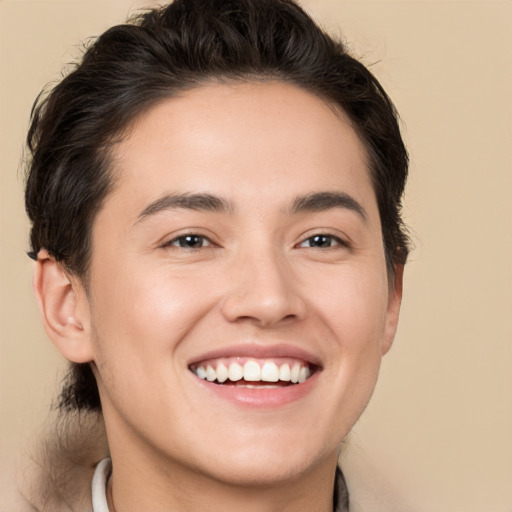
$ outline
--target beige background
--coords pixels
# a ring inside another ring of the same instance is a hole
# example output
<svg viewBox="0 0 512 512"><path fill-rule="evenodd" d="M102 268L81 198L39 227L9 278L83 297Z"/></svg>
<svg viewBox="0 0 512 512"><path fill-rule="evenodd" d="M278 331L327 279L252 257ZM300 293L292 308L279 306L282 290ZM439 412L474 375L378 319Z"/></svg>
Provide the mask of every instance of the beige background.
<svg viewBox="0 0 512 512"><path fill-rule="evenodd" d="M386 356L374 400L354 430L344 459L356 509L368 512L512 512L512 241L511 96L512 1L371 1L309 0L303 3L331 30L342 33L365 63L370 65L394 99L405 122L404 133L410 149L412 163L405 212L417 246L408 265L401 325L393 350ZM19 455L27 452L28 440L45 416L64 367L42 330L31 294L31 264L26 256L28 225L23 213L21 173L17 171L32 101L44 83L58 79L62 65L78 54L78 42L124 19L129 11L152 3L132 0L103 1L0 1L0 83L1 316L0 375L1 379L0 510L15 510L5 505Z"/></svg>

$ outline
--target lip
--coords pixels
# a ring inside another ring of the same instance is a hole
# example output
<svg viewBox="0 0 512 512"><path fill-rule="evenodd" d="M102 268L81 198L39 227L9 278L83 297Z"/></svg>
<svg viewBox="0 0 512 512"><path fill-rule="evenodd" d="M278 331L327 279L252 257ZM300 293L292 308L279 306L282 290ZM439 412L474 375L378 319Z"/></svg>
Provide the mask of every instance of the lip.
<svg viewBox="0 0 512 512"><path fill-rule="evenodd" d="M257 359L286 358L290 358L304 361L315 367L322 368L322 362L318 357L303 349L289 344L277 344L273 345L253 343L243 343L206 352L188 362L189 367L204 361L214 359L237 357L243 357Z"/></svg>
<svg viewBox="0 0 512 512"><path fill-rule="evenodd" d="M236 386L216 384L199 378L191 371L191 376L205 391L221 399L226 400L239 406L253 408L278 408L297 401L305 397L313 390L323 366L320 359L304 349L288 344L265 345L256 343L245 343L217 349L203 353L189 362L188 368L206 360L236 357L259 359L284 358L291 358L304 361L316 368L315 372L304 382L285 387L252 389Z"/></svg>
<svg viewBox="0 0 512 512"><path fill-rule="evenodd" d="M193 375L196 382L208 392L224 400L230 401L236 405L251 408L278 408L295 402L307 396L313 389L317 381L320 372L315 372L312 376L302 383L295 384L290 386L275 388L249 389L248 388L215 384L206 380L199 379L197 376Z"/></svg>

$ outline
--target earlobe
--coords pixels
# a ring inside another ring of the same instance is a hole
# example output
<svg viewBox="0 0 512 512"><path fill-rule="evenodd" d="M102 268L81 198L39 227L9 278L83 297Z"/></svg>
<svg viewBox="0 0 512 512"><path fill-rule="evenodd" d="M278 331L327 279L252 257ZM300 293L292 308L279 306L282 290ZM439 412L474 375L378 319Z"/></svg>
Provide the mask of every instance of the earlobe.
<svg viewBox="0 0 512 512"><path fill-rule="evenodd" d="M386 322L384 332L384 337L382 347L382 355L386 354L392 346L395 336L397 328L403 291L403 281L404 265L395 265L395 273L393 277L393 283L391 283L389 290L388 306L386 314Z"/></svg>
<svg viewBox="0 0 512 512"><path fill-rule="evenodd" d="M49 337L64 357L73 362L80 363L93 361L91 346L89 304L84 290L79 280L70 278L61 264L48 254L46 250L41 250L38 255L33 280L33 288L42 316L44 327Z"/></svg>

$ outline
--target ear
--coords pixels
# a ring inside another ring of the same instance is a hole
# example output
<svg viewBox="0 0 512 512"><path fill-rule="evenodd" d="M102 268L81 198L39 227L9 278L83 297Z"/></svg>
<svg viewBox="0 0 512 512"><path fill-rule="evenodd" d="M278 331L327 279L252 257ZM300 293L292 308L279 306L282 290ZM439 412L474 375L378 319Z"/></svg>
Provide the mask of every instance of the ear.
<svg viewBox="0 0 512 512"><path fill-rule="evenodd" d="M398 322L403 290L403 281L404 265L395 265L395 273L393 277L393 281L389 287L389 292L388 305L386 313L386 318L384 332L384 337L382 347L382 353L383 355L387 353L391 347L396 333Z"/></svg>
<svg viewBox="0 0 512 512"><path fill-rule="evenodd" d="M41 250L38 255L33 280L33 288L42 316L44 326L48 335L62 355L72 362L80 363L93 361L90 331L90 312L88 299L80 280L67 274L62 265L49 255L46 250Z"/></svg>

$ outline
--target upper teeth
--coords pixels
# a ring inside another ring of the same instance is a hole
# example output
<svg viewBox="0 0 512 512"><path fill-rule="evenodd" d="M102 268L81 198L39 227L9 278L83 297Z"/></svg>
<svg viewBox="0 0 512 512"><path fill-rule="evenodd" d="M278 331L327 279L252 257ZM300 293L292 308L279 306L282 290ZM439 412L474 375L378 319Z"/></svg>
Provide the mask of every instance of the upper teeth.
<svg viewBox="0 0 512 512"><path fill-rule="evenodd" d="M295 383L302 383L311 375L311 371L307 365L298 362L291 364L286 363L279 365L272 361L266 361L261 364L255 360L249 359L242 365L236 361L226 365L222 363L216 364L206 364L192 367L193 372L200 378L211 382L215 381L222 383L228 380L234 382L244 379L245 381L254 382L260 381L267 382L276 382L281 381Z"/></svg>

